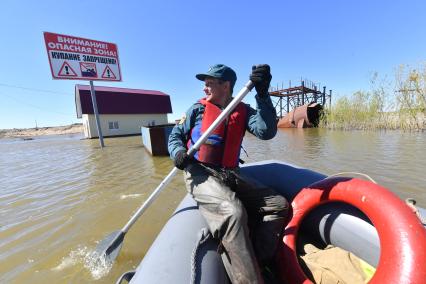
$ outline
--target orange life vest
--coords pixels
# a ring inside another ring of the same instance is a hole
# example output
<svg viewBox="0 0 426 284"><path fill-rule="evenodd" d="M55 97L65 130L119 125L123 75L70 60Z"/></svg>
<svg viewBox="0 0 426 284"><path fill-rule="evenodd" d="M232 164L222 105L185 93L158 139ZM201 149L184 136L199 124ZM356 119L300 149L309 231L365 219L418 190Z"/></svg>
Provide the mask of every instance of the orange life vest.
<svg viewBox="0 0 426 284"><path fill-rule="evenodd" d="M229 168L237 167L239 162L240 151L243 138L246 128L247 108L243 103L239 103L237 106L229 116L227 120L223 121L209 136L205 142L201 145L199 150L195 153L194 158L201 162ZM203 116L201 121L197 121L191 131L190 138L187 143L188 149L197 141L220 114L222 110L217 106L203 99L198 102L205 106Z"/></svg>

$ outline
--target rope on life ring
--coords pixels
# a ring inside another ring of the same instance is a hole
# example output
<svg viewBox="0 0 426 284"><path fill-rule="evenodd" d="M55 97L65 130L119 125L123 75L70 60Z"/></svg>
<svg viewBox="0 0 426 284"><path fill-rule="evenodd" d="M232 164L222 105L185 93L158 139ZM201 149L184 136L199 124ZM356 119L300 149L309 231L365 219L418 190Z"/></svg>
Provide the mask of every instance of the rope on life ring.
<svg viewBox="0 0 426 284"><path fill-rule="evenodd" d="M358 208L371 220L379 235L381 252L376 272L369 283L405 284L412 283L425 283L426 275L426 230L411 209L393 193L381 186L364 180L340 177L334 177L317 182L301 190L294 199L292 203L293 215L284 232L283 244L278 253L278 263L281 267L281 278L284 283L303 284L312 283L303 272L298 262L296 252L296 242L298 231L302 221L311 210L322 204L330 202L343 202L348 203Z"/></svg>
<svg viewBox="0 0 426 284"><path fill-rule="evenodd" d="M412 198L407 198L405 201L406 203L413 211L422 223L424 225L426 225L426 218L423 217L416 206L416 200Z"/></svg>

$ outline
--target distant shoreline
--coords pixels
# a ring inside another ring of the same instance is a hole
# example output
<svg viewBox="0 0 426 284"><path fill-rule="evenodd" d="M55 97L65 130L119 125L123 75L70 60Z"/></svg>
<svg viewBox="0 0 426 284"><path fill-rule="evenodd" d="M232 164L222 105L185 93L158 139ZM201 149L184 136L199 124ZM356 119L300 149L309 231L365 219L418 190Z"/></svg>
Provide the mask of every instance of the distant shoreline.
<svg viewBox="0 0 426 284"><path fill-rule="evenodd" d="M17 129L19 128L7 129L0 129L0 138L29 138L39 136L51 135L55 135L74 134L83 133L83 126L79 123L63 126L46 127L28 128Z"/></svg>

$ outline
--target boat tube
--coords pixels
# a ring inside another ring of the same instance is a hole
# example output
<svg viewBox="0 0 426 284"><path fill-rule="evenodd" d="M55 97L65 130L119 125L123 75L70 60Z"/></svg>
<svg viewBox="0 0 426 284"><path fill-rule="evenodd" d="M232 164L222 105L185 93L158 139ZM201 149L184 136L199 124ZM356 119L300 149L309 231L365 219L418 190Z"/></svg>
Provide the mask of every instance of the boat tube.
<svg viewBox="0 0 426 284"><path fill-rule="evenodd" d="M188 194L180 204L172 216L163 228L139 265L131 278L129 283L229 283L222 261L217 251L218 241L208 237L207 230L207 225L199 212L196 203ZM380 251L380 240L377 231L370 220L364 213L352 205L345 203L331 202L310 211L316 214L306 214L301 229L312 237L325 244L330 244L351 252L373 266L379 265ZM314 171L278 161L264 161L256 163L247 164L240 169L245 173L267 185L286 197L289 202L293 201L301 190L327 178L327 176ZM419 208L419 213L426 217L426 210ZM126 278L125 274L117 283ZM390 214L387 218L392 218Z"/></svg>

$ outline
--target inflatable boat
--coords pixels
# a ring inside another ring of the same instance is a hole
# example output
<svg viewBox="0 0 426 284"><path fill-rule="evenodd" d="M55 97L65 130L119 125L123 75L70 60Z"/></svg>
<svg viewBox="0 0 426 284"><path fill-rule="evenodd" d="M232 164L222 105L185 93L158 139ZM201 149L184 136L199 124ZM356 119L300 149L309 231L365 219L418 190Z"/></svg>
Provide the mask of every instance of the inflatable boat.
<svg viewBox="0 0 426 284"><path fill-rule="evenodd" d="M279 192L293 204L288 223L284 229L283 241L277 252L278 278L284 283L311 283L302 270L297 259L296 242L299 231L322 243L334 245L352 253L377 269L369 283L426 283L426 226L421 216L426 216L426 210L406 203L385 188L365 180L345 177L328 177L320 173L278 161L266 161L242 166L243 171ZM157 237L136 270L123 274L116 283L203 283L229 283L223 264L217 251L218 241L209 236L207 226L199 212L196 204L188 194L183 200Z"/></svg>

